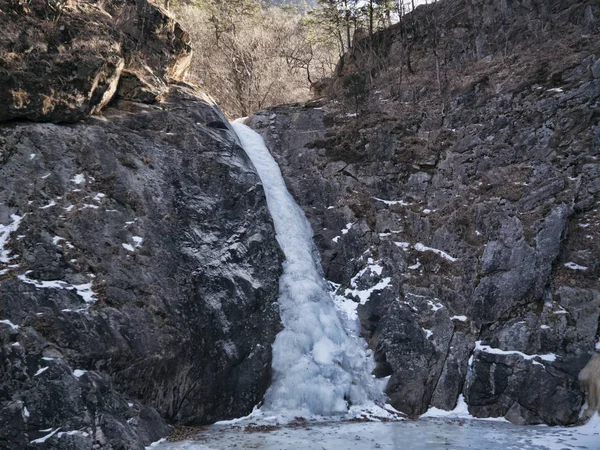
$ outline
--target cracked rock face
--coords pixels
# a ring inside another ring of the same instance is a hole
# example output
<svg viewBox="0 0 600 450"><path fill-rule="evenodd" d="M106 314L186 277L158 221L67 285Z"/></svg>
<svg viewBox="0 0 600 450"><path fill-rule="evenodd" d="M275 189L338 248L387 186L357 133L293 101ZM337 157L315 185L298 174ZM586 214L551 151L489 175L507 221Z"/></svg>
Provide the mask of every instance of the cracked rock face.
<svg viewBox="0 0 600 450"><path fill-rule="evenodd" d="M169 423L200 424L246 415L261 400L271 378L271 345L280 326L276 302L282 259L259 178L218 109L186 87L172 87L160 107L120 101L103 114L76 125L22 123L4 124L0 129L0 389L1 446L13 449L27 448L31 441L42 439L54 448L117 448L140 449L167 434Z"/></svg>
<svg viewBox="0 0 600 450"><path fill-rule="evenodd" d="M259 112L248 123L262 134L280 165L289 188L311 222L327 279L337 284L337 302L359 317L363 333L375 355L378 377L390 377L387 387L391 405L414 417L433 407L452 411L461 394L476 417L504 417L518 424L575 424L583 399L576 378L599 342L600 287L599 132L600 79L594 71L600 58L599 39L589 39L588 6L598 13L597 5L570 0L550 10L530 11L529 20L539 14L555 27L546 34L526 33L512 40L504 58L495 47L502 31L489 20L498 3L458 1L418 9L423 15L447 8L469 12L444 23L443 59L454 63L443 70L448 80L444 99L435 89L435 66L427 35L413 46L413 77L405 84L400 66L404 60L400 28L393 29L381 52L388 69L376 74L367 100L356 114L355 105L323 101L308 105L279 107ZM518 11L536 6L517 1L501 14L514 18L512 31L527 28ZM481 32L479 51L469 56L455 50L473 45L466 32ZM344 72L361 67L360 57L352 54L345 59ZM577 43L577 51L564 45L564 39ZM536 57L539 53L549 55L542 62Z"/></svg>
<svg viewBox="0 0 600 450"><path fill-rule="evenodd" d="M54 122L76 122L101 111L119 90L120 97L149 102L164 94L166 80L182 80L191 62L191 49L188 35L168 13L146 0L106 1L85 0L59 1L34 0L23 2L0 0L0 25L3 37L0 43L0 122L15 119ZM120 88L119 81L125 68L128 76Z"/></svg>

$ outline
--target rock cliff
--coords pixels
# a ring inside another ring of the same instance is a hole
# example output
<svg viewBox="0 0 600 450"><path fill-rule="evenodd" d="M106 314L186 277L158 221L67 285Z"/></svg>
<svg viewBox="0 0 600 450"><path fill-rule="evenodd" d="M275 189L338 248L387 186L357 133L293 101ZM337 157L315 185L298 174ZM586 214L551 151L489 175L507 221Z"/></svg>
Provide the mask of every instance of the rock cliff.
<svg viewBox="0 0 600 450"><path fill-rule="evenodd" d="M281 325L276 302L282 261L260 180L224 117L211 100L180 81L191 52L185 34L168 14L146 1L33 2L0 2L2 31L0 64L0 154L0 447L14 450L27 448L112 449L140 449L170 432L167 423L200 424L247 414L262 398L271 378L271 345Z"/></svg>
<svg viewBox="0 0 600 450"><path fill-rule="evenodd" d="M342 60L333 86L334 98L305 105L278 107L259 112L247 122L262 133L279 162L290 189L311 222L327 278L337 285L337 301L352 314L355 308L364 334L376 356L378 377L389 377L387 390L392 406L413 417L433 407L452 411L462 395L476 417L505 417L516 424L575 424L583 401L576 377L600 341L600 210L600 38L597 1L534 1L450 0L419 8L400 23L360 43Z"/></svg>

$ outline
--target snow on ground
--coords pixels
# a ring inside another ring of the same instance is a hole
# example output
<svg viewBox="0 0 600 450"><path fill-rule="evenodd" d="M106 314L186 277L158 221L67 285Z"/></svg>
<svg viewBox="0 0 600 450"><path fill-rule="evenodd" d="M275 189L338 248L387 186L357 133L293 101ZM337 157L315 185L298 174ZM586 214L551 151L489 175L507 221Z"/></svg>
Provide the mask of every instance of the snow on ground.
<svg viewBox="0 0 600 450"><path fill-rule="evenodd" d="M273 348L273 381L265 397L265 403L262 410L275 412L279 415L342 415L348 413L348 401L355 405L372 405L373 401L383 399L381 388L371 376L375 361L367 354L365 342L348 335L344 322L338 314L323 276L314 242L312 229L302 211L287 190L279 168L260 136L245 125L233 123L232 127L237 134L244 149L255 166L263 184L269 209L275 226L276 236L285 256L280 284L279 306L284 329L277 335ZM353 226L350 222L341 233L346 235Z"/></svg>
<svg viewBox="0 0 600 450"><path fill-rule="evenodd" d="M257 448L264 450L292 449L297 450L365 450L369 449L396 450L466 449L477 450L487 449L522 450L598 449L600 440L600 419L597 415L586 425L578 427L518 426L505 422L468 419L449 415L442 418L427 418L389 422L370 422L356 423L342 422L317 424L308 422L300 422L293 426L277 428L268 431L257 427L234 425L209 427L197 436L198 441L187 441L176 443L158 443L146 448L158 450L222 450L236 448L242 449Z"/></svg>

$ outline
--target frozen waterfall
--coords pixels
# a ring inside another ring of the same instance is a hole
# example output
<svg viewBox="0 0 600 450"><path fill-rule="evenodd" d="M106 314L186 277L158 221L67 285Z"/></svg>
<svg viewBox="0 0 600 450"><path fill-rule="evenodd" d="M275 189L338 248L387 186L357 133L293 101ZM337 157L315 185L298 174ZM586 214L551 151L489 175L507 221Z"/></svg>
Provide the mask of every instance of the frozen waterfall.
<svg viewBox="0 0 600 450"><path fill-rule="evenodd" d="M348 334L335 308L322 273L318 252L314 243L312 229L302 211L288 191L277 164L266 147L262 137L245 125L233 123L233 127L239 138L243 147L255 166L265 189L268 206L275 226L277 239L285 255L281 279L279 303L284 330L277 335L273 348L273 382L266 394L263 410L284 413L330 415L347 413L349 405L368 405L384 399L378 384L371 375L375 362L367 355L365 343L358 338Z"/></svg>

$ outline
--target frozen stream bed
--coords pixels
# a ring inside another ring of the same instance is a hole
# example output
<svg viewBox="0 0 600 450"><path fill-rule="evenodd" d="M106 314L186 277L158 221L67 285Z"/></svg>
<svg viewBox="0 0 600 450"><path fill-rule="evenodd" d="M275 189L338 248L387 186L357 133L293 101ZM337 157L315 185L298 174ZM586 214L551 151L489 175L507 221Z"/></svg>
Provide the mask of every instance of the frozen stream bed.
<svg viewBox="0 0 600 450"><path fill-rule="evenodd" d="M164 450L220 450L229 449L300 450L393 449L397 450L434 449L600 449L600 418L596 415L588 425L577 427L517 426L507 422L453 418L431 418L390 422L357 422L297 423L290 426L276 427L244 425L214 425L206 428L192 440L175 443L158 443L148 448Z"/></svg>

